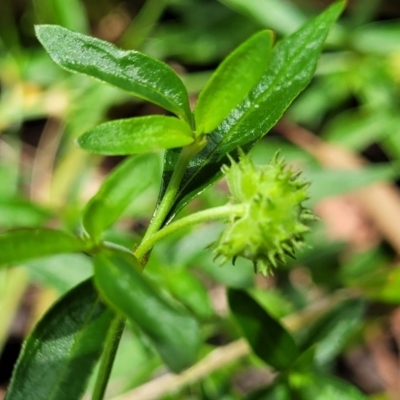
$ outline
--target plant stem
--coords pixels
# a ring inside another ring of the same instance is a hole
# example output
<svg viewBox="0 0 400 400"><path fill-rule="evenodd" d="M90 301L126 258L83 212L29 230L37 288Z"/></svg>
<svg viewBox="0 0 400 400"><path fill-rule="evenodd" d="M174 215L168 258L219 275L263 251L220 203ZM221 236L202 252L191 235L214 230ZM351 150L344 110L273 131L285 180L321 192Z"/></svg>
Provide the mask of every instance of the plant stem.
<svg viewBox="0 0 400 400"><path fill-rule="evenodd" d="M147 241L152 235L160 229L164 221L174 202L187 166L192 158L205 146L206 142L203 140L199 140L183 148L181 152L166 190L161 202L155 212L148 228L143 238L142 243Z"/></svg>
<svg viewBox="0 0 400 400"><path fill-rule="evenodd" d="M101 360L100 367L96 380L94 391L92 395L92 400L102 400L104 397L107 385L115 358L121 337L125 326L125 318L118 316L113 320L107 335L105 347L102 356Z"/></svg>
<svg viewBox="0 0 400 400"><path fill-rule="evenodd" d="M172 206L174 201L187 166L192 158L205 146L206 142L205 138L198 138L195 142L190 145L183 148L176 164L168 186L160 204L156 210L154 215L138 249L135 252L135 256L142 260L143 266L146 263L145 256L149 252L156 242L168 234L184 226L191 224L196 223L196 214L193 214L193 222L180 222L186 218L176 221L181 224L172 224L168 226L160 231L159 230ZM103 399L113 364L122 334L125 324L125 318L121 317L116 317L111 326L106 339L105 349L102 356L99 373L96 380L95 387L91 400L101 400ZM218 217L203 218L201 221ZM205 210L209 213L213 214L212 210ZM224 216L228 215L226 211Z"/></svg>
<svg viewBox="0 0 400 400"><path fill-rule="evenodd" d="M136 17L132 22L121 38L119 43L124 47L138 49L143 43L146 38L147 38L163 12L167 4L167 0L147 0Z"/></svg>
<svg viewBox="0 0 400 400"><path fill-rule="evenodd" d="M233 216L238 216L243 214L245 210L244 205L240 204L233 205L231 204L213 208L197 212L188 216L182 218L166 226L152 235L142 242L135 252L135 256L140 260L152 249L157 242L169 235L179 230L188 226L211 220L224 219Z"/></svg>

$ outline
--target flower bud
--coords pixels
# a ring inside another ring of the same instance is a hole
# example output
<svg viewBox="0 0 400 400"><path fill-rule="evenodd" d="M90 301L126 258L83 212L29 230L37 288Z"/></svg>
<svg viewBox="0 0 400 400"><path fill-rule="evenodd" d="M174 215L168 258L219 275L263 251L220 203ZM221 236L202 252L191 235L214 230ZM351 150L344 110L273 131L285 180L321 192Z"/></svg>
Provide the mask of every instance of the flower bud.
<svg viewBox="0 0 400 400"><path fill-rule="evenodd" d="M244 205L244 213L239 216L233 216L218 240L213 246L216 257L222 257L222 262L239 257L243 257L253 261L256 272L260 272L265 275L271 272L272 268L277 267L279 262L284 263L286 255L294 258L295 252L303 246L303 234L310 230L306 223L315 219L311 211L303 206L303 202L308 198L307 189L308 184L299 178L299 174L287 168L284 161L276 154L268 165L259 168L255 167L252 161L241 152L238 163L231 158L231 167L222 167L231 193L231 203Z"/></svg>

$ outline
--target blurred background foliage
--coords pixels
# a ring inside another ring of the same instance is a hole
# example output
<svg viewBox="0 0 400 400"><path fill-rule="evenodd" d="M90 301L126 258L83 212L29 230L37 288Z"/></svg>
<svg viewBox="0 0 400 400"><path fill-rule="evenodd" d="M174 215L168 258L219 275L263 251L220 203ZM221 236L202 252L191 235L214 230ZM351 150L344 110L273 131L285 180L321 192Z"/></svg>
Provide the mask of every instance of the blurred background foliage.
<svg viewBox="0 0 400 400"><path fill-rule="evenodd" d="M146 274L184 304L201 320L205 342L202 353L221 350L220 359L207 361L207 368L180 381L163 371L161 361L134 325L124 334L109 390L110 398L128 390L134 399L286 399L284 386L269 386L276 375L241 342L226 303L226 286L246 289L268 312L290 329L304 348L314 343L313 377L301 369L289 381L309 399L340 399L345 381L359 389L352 399L400 399L400 261L400 196L398 187L400 150L400 3L387 0L353 0L329 37L315 75L309 87L295 101L279 124L251 151L256 163L265 164L277 149L312 182L309 201L320 218L309 237L309 246L297 259L267 278L253 275L252 266L243 261L218 267L207 248L222 226L213 223L172 237L157 246L146 269ZM168 62L181 76L194 100L218 62L252 33L263 28L274 29L278 41L332 2L328 0L1 0L0 5L0 232L24 226L60 227L78 233L80 229L80 211L113 167L121 161L120 157L101 158L84 153L73 144L77 135L105 120L166 112L160 108L82 76L74 76L60 69L47 56L34 36L33 24L57 24L110 41L125 49L137 49ZM91 274L91 264L83 255L64 255L33 262L11 270L0 270L0 380L3 394L24 337L54 299ZM160 164L152 187L135 200L117 226L108 231L108 239L129 247L141 237L155 205L161 174L161 155L155 155L154 162ZM191 211L226 203L226 186L222 181L188 206ZM317 373L329 373L333 380L320 384L333 390L319 393Z"/></svg>

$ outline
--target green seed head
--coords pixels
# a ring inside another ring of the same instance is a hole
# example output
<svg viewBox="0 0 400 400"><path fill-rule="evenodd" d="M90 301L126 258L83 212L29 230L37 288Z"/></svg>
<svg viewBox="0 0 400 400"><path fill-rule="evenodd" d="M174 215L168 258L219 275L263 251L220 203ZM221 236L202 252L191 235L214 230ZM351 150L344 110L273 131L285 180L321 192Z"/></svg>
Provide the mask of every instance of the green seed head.
<svg viewBox="0 0 400 400"><path fill-rule="evenodd" d="M285 261L286 256L294 257L295 251L303 246L303 234L309 230L307 223L315 218L311 211L301 204L308 198L307 189L308 184L300 179L299 174L287 168L283 160L276 154L269 164L258 169L242 152L238 163L231 159L231 167L224 166L223 169L232 195L231 200L234 204L244 204L245 212L240 217L233 217L215 244L213 245L216 257L221 257L223 262L231 258L235 260L238 256L252 260L255 266L255 270L265 275L271 272L272 268Z"/></svg>

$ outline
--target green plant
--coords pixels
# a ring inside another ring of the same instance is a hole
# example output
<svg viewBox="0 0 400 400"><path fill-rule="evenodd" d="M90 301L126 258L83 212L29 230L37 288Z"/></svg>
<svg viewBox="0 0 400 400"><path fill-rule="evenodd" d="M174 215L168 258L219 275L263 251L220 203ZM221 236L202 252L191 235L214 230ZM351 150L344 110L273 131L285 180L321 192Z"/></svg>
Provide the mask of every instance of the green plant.
<svg viewBox="0 0 400 400"><path fill-rule="evenodd" d="M217 219L227 220L229 225L213 246L216 255L227 259L240 257L249 258L260 272L267 273L300 246L307 228L304 222L313 217L302 204L307 196L304 183L276 157L268 166L257 169L245 154L273 127L291 103L310 81L327 34L343 8L343 1L337 3L272 48L273 37L269 31L259 32L242 44L222 62L200 94L193 113L184 85L174 71L166 65L140 52L120 50L105 42L79 34L58 26L44 25L37 27L37 36L54 61L65 69L93 77L158 105L176 116L157 115L107 122L88 131L77 139L77 144L85 150L102 155L127 155L165 150L162 182L157 206L143 239L132 251L104 239L105 233L118 219L129 204L151 183L154 158L151 154L141 154L128 158L107 178L98 192L87 204L82 215L83 233L78 237L59 230L40 228L11 231L0 236L0 265L10 266L35 258L64 253L84 253L93 259L94 276L66 293L43 318L28 338L14 372L6 399L76 399L82 396L94 366L101 360L92 398L102 399L126 319L140 330L172 371L179 372L196 362L202 342L202 333L196 319L184 303L175 301L164 287L158 287L142 272L156 243L190 225ZM246 292L231 287L229 291L229 303L233 314L255 355L281 373L279 379L266 392L283 390L301 397L315 389L303 384L313 379L313 359L315 340L309 338L300 347L290 333ZM207 209L176 219L177 214L195 197L220 178L226 174L233 199L227 205ZM326 374L326 387L346 387ZM317 326L313 335L320 340ZM354 312L361 312L358 302ZM355 392L354 398L362 398Z"/></svg>

